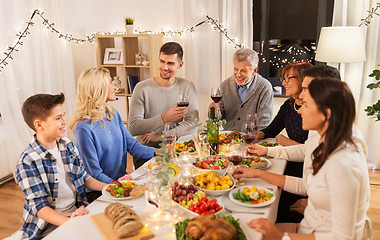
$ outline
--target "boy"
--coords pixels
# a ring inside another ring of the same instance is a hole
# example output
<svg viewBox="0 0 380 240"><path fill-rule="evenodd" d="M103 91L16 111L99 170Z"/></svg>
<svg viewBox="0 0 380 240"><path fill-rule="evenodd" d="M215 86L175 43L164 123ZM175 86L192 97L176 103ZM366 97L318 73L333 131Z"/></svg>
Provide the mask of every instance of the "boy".
<svg viewBox="0 0 380 240"><path fill-rule="evenodd" d="M31 142L21 155L16 167L15 177L25 195L24 214L23 212L24 223L21 229L23 232L23 238L34 239L38 239L43 237L72 217L88 214L88 210L85 209L83 205L85 200L85 187L95 190L101 191L106 184L96 180L87 174L84 168L83 163L76 148L71 140L65 137L65 114L63 105L64 101L64 93L56 95L44 94L39 94L29 97L24 103L22 107L22 113L25 121L31 129L35 130L35 134ZM77 208L78 205L82 205L81 207Z"/></svg>

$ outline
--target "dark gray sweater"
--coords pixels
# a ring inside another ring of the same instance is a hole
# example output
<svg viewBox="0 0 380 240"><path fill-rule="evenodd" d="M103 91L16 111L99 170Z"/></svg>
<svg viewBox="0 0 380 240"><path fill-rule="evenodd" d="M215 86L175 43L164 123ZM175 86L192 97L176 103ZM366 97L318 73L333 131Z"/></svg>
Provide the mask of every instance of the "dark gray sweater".
<svg viewBox="0 0 380 240"><path fill-rule="evenodd" d="M242 103L240 100L234 76L232 76L223 81L221 85L221 90L223 98L220 102L220 108L223 118L226 119L227 123L224 128L231 131L235 130L240 131L244 131L243 127L248 113L257 113L257 119L258 131L268 126L272 119L273 101L273 92L272 87L269 81L260 75L256 74L250 87L246 97Z"/></svg>

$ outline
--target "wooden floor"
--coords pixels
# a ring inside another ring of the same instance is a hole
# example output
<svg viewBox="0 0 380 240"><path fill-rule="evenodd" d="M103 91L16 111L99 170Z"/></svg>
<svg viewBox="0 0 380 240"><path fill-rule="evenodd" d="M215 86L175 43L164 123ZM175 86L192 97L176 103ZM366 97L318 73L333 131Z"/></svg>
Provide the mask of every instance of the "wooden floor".
<svg viewBox="0 0 380 240"><path fill-rule="evenodd" d="M0 186L0 240L8 236L14 232L22 226L22 214L24 199L24 195L17 184L12 180ZM371 187L371 206L368 212L368 215L372 221L374 233L374 240L380 240L380 169L375 171L369 171Z"/></svg>

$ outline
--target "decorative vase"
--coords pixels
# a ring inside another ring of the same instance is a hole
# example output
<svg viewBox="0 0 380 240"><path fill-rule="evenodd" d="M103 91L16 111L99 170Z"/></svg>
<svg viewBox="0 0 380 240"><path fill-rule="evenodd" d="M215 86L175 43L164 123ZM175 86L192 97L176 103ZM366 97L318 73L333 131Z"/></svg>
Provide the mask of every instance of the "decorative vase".
<svg viewBox="0 0 380 240"><path fill-rule="evenodd" d="M127 34L133 34L134 32L134 25L125 25L126 30Z"/></svg>
<svg viewBox="0 0 380 240"><path fill-rule="evenodd" d="M118 76L114 76L114 80L112 82L115 86L116 87L116 91L114 92L119 93L121 92L121 81L120 81Z"/></svg>

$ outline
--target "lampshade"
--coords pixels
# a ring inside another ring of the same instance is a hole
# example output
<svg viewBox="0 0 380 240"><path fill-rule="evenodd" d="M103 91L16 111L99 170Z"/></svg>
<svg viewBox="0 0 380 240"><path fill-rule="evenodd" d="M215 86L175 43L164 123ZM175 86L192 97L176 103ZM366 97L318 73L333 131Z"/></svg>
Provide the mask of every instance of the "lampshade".
<svg viewBox="0 0 380 240"><path fill-rule="evenodd" d="M323 27L321 30L317 47L315 59L320 62L343 63L347 63L362 62L366 60L365 47L365 43L363 29L360 27Z"/></svg>

